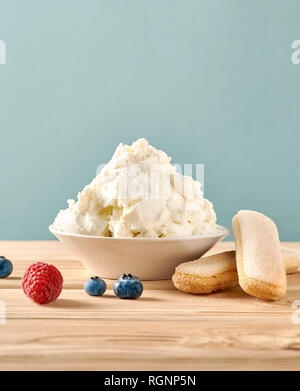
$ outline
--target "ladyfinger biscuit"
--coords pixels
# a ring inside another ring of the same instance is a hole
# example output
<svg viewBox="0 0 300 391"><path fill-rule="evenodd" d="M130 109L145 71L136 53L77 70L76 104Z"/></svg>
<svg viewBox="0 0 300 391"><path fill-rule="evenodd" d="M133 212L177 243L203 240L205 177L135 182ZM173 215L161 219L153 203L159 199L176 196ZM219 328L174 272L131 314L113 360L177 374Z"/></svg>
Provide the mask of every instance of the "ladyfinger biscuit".
<svg viewBox="0 0 300 391"><path fill-rule="evenodd" d="M195 294L208 293L232 287L238 285L238 277L236 269L235 251L229 251L218 254L183 263L176 267L174 275L172 276L172 280L176 288L182 291Z"/></svg>
<svg viewBox="0 0 300 391"><path fill-rule="evenodd" d="M223 290L238 285L238 277L236 265L235 251L227 251L218 254L183 263L179 265L176 269L172 279L176 288L189 293L210 293L216 291ZM283 259L286 271L286 273L295 273L300 265L300 259L293 253L282 248Z"/></svg>
<svg viewBox="0 0 300 391"><path fill-rule="evenodd" d="M290 250L288 249L283 248L281 249L282 251L283 259L287 275L288 274L290 274L295 273L298 269L300 265L300 260L298 256Z"/></svg>
<svg viewBox="0 0 300 391"><path fill-rule="evenodd" d="M239 282L242 289L249 294L262 299L271 300L276 300L285 295L286 291L286 276L277 228L274 222L266 216L258 212L246 210L242 210L235 215L232 222L236 248L236 257Z"/></svg>

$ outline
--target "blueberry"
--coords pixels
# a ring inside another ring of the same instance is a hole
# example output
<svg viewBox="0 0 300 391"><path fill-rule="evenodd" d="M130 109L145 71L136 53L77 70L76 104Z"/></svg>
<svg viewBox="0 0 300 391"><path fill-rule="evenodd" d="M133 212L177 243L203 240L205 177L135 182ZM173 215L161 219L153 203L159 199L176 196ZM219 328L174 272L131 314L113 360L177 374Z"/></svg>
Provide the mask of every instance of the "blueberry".
<svg viewBox="0 0 300 391"><path fill-rule="evenodd" d="M142 284L137 277L130 275L132 274L125 275L127 274L123 274L116 282L113 288L115 295L123 299L137 299L142 294L143 290L143 286Z"/></svg>
<svg viewBox="0 0 300 391"><path fill-rule="evenodd" d="M88 280L85 283L84 288L86 293L91 296L99 296L103 295L107 288L105 281L96 276L97 277L92 277Z"/></svg>
<svg viewBox="0 0 300 391"><path fill-rule="evenodd" d="M13 270L13 266L10 260L9 260L3 256L0 256L0 278L5 278L9 276L12 272Z"/></svg>

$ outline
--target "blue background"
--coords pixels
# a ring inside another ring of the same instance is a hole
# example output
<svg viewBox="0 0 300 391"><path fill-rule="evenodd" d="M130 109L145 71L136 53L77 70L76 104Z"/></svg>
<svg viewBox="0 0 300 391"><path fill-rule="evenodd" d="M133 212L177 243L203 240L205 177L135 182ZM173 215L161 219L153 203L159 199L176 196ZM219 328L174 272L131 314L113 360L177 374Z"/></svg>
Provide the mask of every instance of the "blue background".
<svg viewBox="0 0 300 391"><path fill-rule="evenodd" d="M93 178L98 164L108 161L119 142L130 143L140 137L147 137L151 144L166 151L176 163L205 163L205 196L214 202L219 224L231 227L231 218L240 208L255 209L267 214L276 221L282 240L299 240L299 142L300 66L291 63L291 43L300 37L300 1L176 0L28 0L24 1L2 0L0 4L0 38L7 44L7 65L0 65L0 130L1 134L0 173L0 239L52 239L48 228L59 209L66 207L66 199L75 197L78 191Z"/></svg>

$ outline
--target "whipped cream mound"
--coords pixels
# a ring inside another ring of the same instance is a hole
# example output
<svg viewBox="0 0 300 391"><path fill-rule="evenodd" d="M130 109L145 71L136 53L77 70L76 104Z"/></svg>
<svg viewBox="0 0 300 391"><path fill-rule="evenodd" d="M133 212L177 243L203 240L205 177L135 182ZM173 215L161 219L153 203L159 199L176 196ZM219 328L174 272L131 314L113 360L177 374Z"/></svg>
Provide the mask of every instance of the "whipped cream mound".
<svg viewBox="0 0 300 391"><path fill-rule="evenodd" d="M146 139L139 139L130 146L121 144L117 148L111 160L92 181L78 195L78 201L68 200L68 209L59 212L52 226L56 231L94 236L119 237L129 237L158 238L176 236L191 236L216 232L216 216L211 202L203 198L200 182L195 181L190 177L179 174L171 163L171 159L162 151L151 146Z"/></svg>

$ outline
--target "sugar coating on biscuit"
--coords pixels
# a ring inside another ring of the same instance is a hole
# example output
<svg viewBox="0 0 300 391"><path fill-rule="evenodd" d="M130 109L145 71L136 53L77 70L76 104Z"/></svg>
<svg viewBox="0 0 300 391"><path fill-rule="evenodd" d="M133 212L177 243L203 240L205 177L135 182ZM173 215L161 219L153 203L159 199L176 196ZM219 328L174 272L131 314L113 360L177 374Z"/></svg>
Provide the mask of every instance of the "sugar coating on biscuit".
<svg viewBox="0 0 300 391"><path fill-rule="evenodd" d="M229 251L218 254L183 263L176 267L176 272L181 273L193 274L198 275L205 277L209 277L213 276L230 271L236 270L235 251Z"/></svg>
<svg viewBox="0 0 300 391"><path fill-rule="evenodd" d="M246 277L259 280L268 283L281 286L284 282L286 278L285 270L281 250L277 228L274 222L266 216L258 212L253 211L241 210L235 217L239 225L239 233L235 232L235 235L241 236L236 238L237 250L237 256L241 255L243 260L243 271Z"/></svg>

